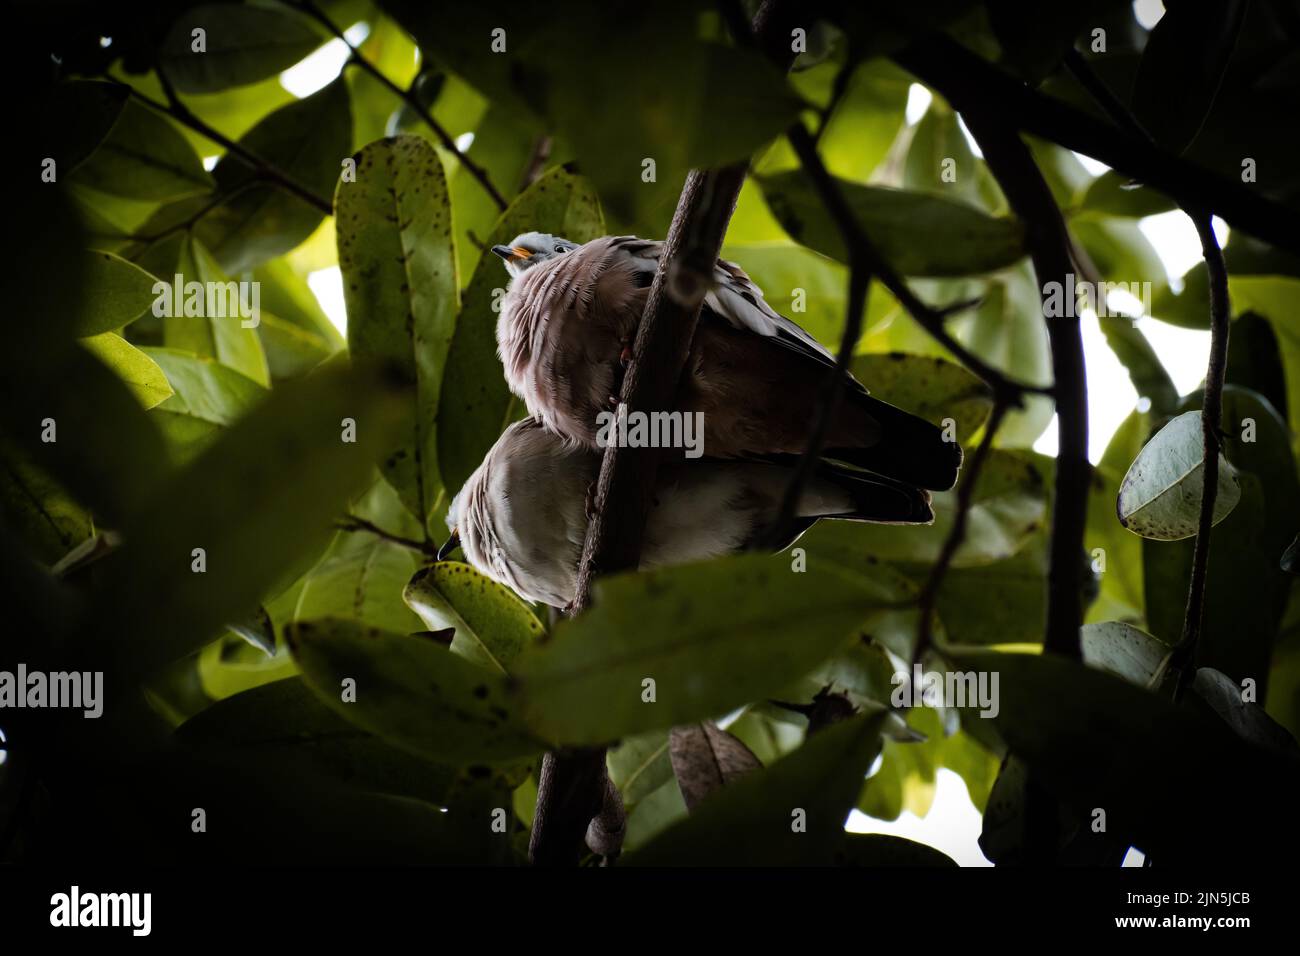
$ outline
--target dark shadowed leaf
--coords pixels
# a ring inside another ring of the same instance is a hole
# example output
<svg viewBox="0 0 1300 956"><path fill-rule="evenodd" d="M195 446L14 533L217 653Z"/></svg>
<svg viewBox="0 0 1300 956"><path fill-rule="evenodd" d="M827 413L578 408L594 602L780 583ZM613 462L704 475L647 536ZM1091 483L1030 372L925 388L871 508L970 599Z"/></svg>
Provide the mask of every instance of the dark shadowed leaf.
<svg viewBox="0 0 1300 956"><path fill-rule="evenodd" d="M247 84L275 75L299 61L323 42L323 38L302 18L280 9L226 4L205 4L186 11L176 19L161 46L159 58L161 67L179 91L190 93L209 93ZM194 30L203 30L204 49L195 52Z"/></svg>
<svg viewBox="0 0 1300 956"><path fill-rule="evenodd" d="M76 182L112 195L147 200L167 200L206 193L214 186L214 179L203 167L196 152L169 120L134 100L127 100L107 137L86 161L77 168L72 178Z"/></svg>
<svg viewBox="0 0 1300 956"><path fill-rule="evenodd" d="M853 360L851 372L876 397L913 413L937 425L943 426L946 418L953 421L955 438L960 443L966 442L987 419L992 407L991 391L979 378L961 366L937 357L892 352L885 354L860 355Z"/></svg>
<svg viewBox="0 0 1300 956"><path fill-rule="evenodd" d="M882 714L861 716L836 724L807 740L798 750L769 767L744 776L625 860L628 865L760 865L827 865L844 839L843 824L855 801L867 770L879 751Z"/></svg>
<svg viewBox="0 0 1300 956"><path fill-rule="evenodd" d="M455 655L443 644L424 636L395 634L341 620L297 621L287 631L290 646L308 684L325 703L353 723L374 732L392 744L443 762L458 764L474 762L497 763L531 756L546 748L520 720L504 677ZM355 688L355 701L343 700L349 680Z"/></svg>
<svg viewBox="0 0 1300 956"><path fill-rule="evenodd" d="M941 851L922 843L895 836L883 834L855 834L846 834L841 846L835 851L833 861L835 866L852 867L957 867L957 863Z"/></svg>

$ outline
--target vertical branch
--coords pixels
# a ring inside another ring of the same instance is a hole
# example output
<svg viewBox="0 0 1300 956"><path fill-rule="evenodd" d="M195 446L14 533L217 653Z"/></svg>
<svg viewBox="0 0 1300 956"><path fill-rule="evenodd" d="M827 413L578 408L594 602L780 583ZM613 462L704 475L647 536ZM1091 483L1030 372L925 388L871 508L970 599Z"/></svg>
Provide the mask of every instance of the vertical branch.
<svg viewBox="0 0 1300 956"><path fill-rule="evenodd" d="M1085 364L1079 320L1072 303L1066 303L1066 315L1047 317L1048 284L1056 283L1062 291L1074 286L1069 280L1073 270L1068 233L1061 213L1030 152L1015 130L1005 124L994 105L967 99L958 91L941 90L961 112L1011 207L1026 225L1030 253L1040 289L1052 356L1058 424L1058 447L1049 551L1047 614L1044 650L1081 660L1079 632L1083 619L1082 561L1091 466L1088 459L1088 424Z"/></svg>
<svg viewBox="0 0 1300 956"><path fill-rule="evenodd" d="M679 199L635 339L632 360L625 373L619 399L629 409L650 411L673 407L701 309L725 233L747 173L747 162L710 170L693 170L688 176ZM592 580L599 574L635 569L639 563L644 527L653 495L661 449L623 448L612 443L604 451L594 499L594 514L588 526L571 614L578 614L590 605ZM569 865L577 861L590 822L605 803L606 774L604 749L547 753L540 773L537 811L530 841L530 858L538 864ZM786 70L792 58L788 38L793 10L778 0L765 0L752 22L761 47Z"/></svg>

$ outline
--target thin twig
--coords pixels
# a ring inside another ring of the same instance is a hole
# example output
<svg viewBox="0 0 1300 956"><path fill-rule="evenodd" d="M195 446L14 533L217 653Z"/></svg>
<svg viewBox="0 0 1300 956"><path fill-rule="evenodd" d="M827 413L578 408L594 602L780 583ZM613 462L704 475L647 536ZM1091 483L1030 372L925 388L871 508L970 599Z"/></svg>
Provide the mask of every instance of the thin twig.
<svg viewBox="0 0 1300 956"><path fill-rule="evenodd" d="M1231 315L1226 264L1214 230L1212 213L1207 209L1179 200L1179 206L1196 228L1209 275L1211 344L1205 381L1202 413L1203 458L1201 503L1182 636L1160 671L1174 674L1172 694L1176 700L1190 678L1192 669L1188 666L1193 659L1202 629L1214 509L1217 498L1223 389L1226 377ZM1078 51L1070 50L1065 59L1066 66L1084 88L1114 121L1137 138L1153 143L1151 136L1131 112L1105 84Z"/></svg>
<svg viewBox="0 0 1300 956"><path fill-rule="evenodd" d="M553 146L552 137L548 135L541 135L536 138L531 154L520 183L519 192L522 192L534 183L540 177L551 154Z"/></svg>
<svg viewBox="0 0 1300 956"><path fill-rule="evenodd" d="M366 59L346 37L344 32L322 11L310 0L286 0L287 4L301 11L316 20L334 36L346 45L350 53L349 62L359 66L412 109L436 136L444 148L453 154L462 166L486 191L500 210L504 210L509 203L492 183L486 171L467 156L456 144L454 139L432 116L430 112L411 90L404 90L391 81L384 73Z"/></svg>
<svg viewBox="0 0 1300 956"><path fill-rule="evenodd" d="M338 530L353 532L363 531L430 557L436 556L437 549L431 543L414 540L388 531L368 520L354 515L350 515L336 522Z"/></svg>
<svg viewBox="0 0 1300 956"><path fill-rule="evenodd" d="M933 643L933 621L938 592L958 550L965 540L969 516L979 476L992 448L994 438L1009 408L1005 402L995 401L982 438L965 469L957 490L954 520L937 558L918 597L918 635L912 657L913 664L920 662Z"/></svg>
<svg viewBox="0 0 1300 956"><path fill-rule="evenodd" d="M168 101L160 102L142 93L128 84L121 83L133 98L161 113L171 116L179 122L220 146L251 168L261 179L279 186L327 215L333 215L332 204L297 182L284 172L258 157L247 149L209 125L190 110L179 98L163 69L159 67L156 72Z"/></svg>

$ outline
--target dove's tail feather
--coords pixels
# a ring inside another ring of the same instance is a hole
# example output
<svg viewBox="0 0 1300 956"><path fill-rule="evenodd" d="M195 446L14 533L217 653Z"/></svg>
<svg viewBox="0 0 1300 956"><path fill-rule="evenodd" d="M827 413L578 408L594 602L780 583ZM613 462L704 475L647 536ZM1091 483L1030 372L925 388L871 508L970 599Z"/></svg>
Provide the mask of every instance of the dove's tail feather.
<svg viewBox="0 0 1300 956"><path fill-rule="evenodd" d="M930 492L909 484L841 466L831 462L823 462L817 473L819 478L839 491L849 499L850 507L846 510L842 506L822 512L817 517L899 524L928 524L934 521Z"/></svg>
<svg viewBox="0 0 1300 956"><path fill-rule="evenodd" d="M823 453L827 457L866 469L896 481L938 491L947 490L955 486L963 455L960 445L944 438L943 430L927 421L857 390L846 390L844 398L857 412L864 413L879 424L878 440L870 446L846 446L833 440Z"/></svg>

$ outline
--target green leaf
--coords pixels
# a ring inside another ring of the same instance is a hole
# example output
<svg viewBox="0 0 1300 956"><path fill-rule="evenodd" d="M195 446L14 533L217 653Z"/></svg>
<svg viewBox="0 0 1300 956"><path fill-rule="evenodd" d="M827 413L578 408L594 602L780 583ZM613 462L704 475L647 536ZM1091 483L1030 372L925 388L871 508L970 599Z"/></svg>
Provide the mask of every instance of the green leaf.
<svg viewBox="0 0 1300 956"><path fill-rule="evenodd" d="M393 634L347 621L328 619L321 621L298 621L288 627L288 641L309 685L325 703L353 723L374 732L396 747L455 764L475 762L498 763L531 756L546 748L516 716L505 678L450 652L443 644L426 636ZM355 681L355 702L343 701L344 681Z"/></svg>
<svg viewBox="0 0 1300 956"><path fill-rule="evenodd" d="M1132 385L1139 396L1150 400L1152 410L1158 415L1169 415L1178 404L1179 392L1152 346L1140 329L1126 317L1113 315L1098 315L1098 321L1107 343L1128 372Z"/></svg>
<svg viewBox="0 0 1300 956"><path fill-rule="evenodd" d="M944 853L928 845L896 836L883 834L846 834L844 841L834 854L834 865L848 867L958 867L957 863Z"/></svg>
<svg viewBox="0 0 1300 956"><path fill-rule="evenodd" d="M53 92L50 108L54 145L51 150L60 174L70 173L91 156L112 130L127 102L129 94L124 85L93 80L70 80L58 85Z"/></svg>
<svg viewBox="0 0 1300 956"><path fill-rule="evenodd" d="M980 175L978 162L961 130L955 113L940 100L935 99L914 129L903 172L903 186L907 189L938 194L976 206L981 206L979 190Z"/></svg>
<svg viewBox="0 0 1300 956"><path fill-rule="evenodd" d="M76 334L83 337L93 336L122 328L146 312L155 300L153 276L137 266L115 255L105 252L87 252L85 273L86 293L82 303L82 309L75 322Z"/></svg>
<svg viewBox="0 0 1300 956"><path fill-rule="evenodd" d="M1084 194L1081 203L1083 209L1109 215L1136 218L1159 214L1178 208L1173 199L1148 187L1134 184L1129 177L1109 169L1091 183Z"/></svg>
<svg viewBox="0 0 1300 956"><path fill-rule="evenodd" d="M302 18L277 9L223 4L206 4L186 11L174 21L159 50L159 64L178 90L187 93L209 93L247 84L278 74L299 61L323 42L319 34ZM192 32L196 29L204 30L204 49L195 52Z"/></svg>
<svg viewBox="0 0 1300 956"><path fill-rule="evenodd" d="M660 730L625 738L608 751L607 764L610 778L619 790L625 806L630 809L665 784L672 782L675 787L667 733Z"/></svg>
<svg viewBox="0 0 1300 956"><path fill-rule="evenodd" d="M197 153L169 120L134 100L128 99L107 137L87 160L78 167L71 178L75 182L112 195L148 200L168 200L205 193L213 188L214 178L204 169Z"/></svg>
<svg viewBox="0 0 1300 956"><path fill-rule="evenodd" d="M1108 832L1171 864L1180 860L1240 858L1241 847L1267 837L1270 853L1296 840L1276 827L1274 812L1283 812L1300 777L1294 766L1262 761L1260 754L1237 741L1227 728L1111 675L1055 655L1003 654L947 651L945 656L964 673L998 675L998 713L988 720L1011 751L1026 761L1037 779L1083 819L1097 807L1106 807ZM1204 819L1218 820L1214 828L1204 828ZM1191 831L1199 835L1192 846L1186 838ZM1256 785L1243 789L1241 780L1249 779Z"/></svg>
<svg viewBox="0 0 1300 956"><path fill-rule="evenodd" d="M843 824L855 801L868 768L879 752L882 714L857 717L831 726L806 741L797 751L767 768L747 775L699 806L696 811L626 858L626 865L788 866L830 863L844 839ZM805 829L794 826L801 819Z"/></svg>
<svg viewBox="0 0 1300 956"><path fill-rule="evenodd" d="M441 411L437 427L439 468L449 492L460 488L480 463L502 430L525 413L521 403L509 392L497 353L496 326L499 293L509 280L499 257L489 251L492 245L507 243L522 232L537 231L563 236L581 244L604 234L604 223L596 195L586 181L558 167L537 180L509 206L484 241L485 246L465 292L446 360L438 406Z"/></svg>
<svg viewBox="0 0 1300 956"><path fill-rule="evenodd" d="M953 558L953 567L987 564L1015 555L1045 521L1046 485L1032 458L1021 452L991 450L973 493L966 536ZM956 490L933 494L934 524L925 527L825 521L810 530L799 543L815 561L818 556L829 557L846 566L860 565L866 555L883 560L933 563L937 558L950 530L956 511Z"/></svg>
<svg viewBox="0 0 1300 956"><path fill-rule="evenodd" d="M885 259L901 274L924 276L958 276L989 272L1015 263L1025 252L1023 227L1014 220L994 218L965 204L933 195L875 186L866 186L841 180L837 182L852 211ZM801 172L788 172L765 178L760 182L770 208L792 238L842 262L846 260L846 250L831 217ZM934 235L944 235L945 241L936 244Z"/></svg>
<svg viewBox="0 0 1300 956"><path fill-rule="evenodd" d="M1011 558L986 565L954 569L945 576L937 601L938 612L950 643L970 645L1034 644L1042 642L1045 607L1046 572L1045 536L1039 535L1022 552Z"/></svg>
<svg viewBox="0 0 1300 956"><path fill-rule="evenodd" d="M865 182L885 158L905 123L905 110L912 78L893 63L882 58L863 61L854 71L842 96L818 137L819 152L831 173L844 179ZM791 155L791 166L797 162Z"/></svg>
<svg viewBox="0 0 1300 956"><path fill-rule="evenodd" d="M254 314L252 292L246 293L230 280L200 241L191 237L183 243L178 269L183 286L178 290L172 281L171 309L164 319L164 343L167 347L184 350L219 361L260 385L268 386L270 382L266 359L254 323L260 321L260 309ZM191 289L190 283L199 283L203 289Z"/></svg>
<svg viewBox="0 0 1300 956"><path fill-rule="evenodd" d="M1300 756L1300 747L1290 733L1268 715L1262 706L1253 699L1245 699L1246 691L1225 674L1213 668L1202 667L1197 669L1192 688L1234 731L1244 739L1261 746Z"/></svg>
<svg viewBox="0 0 1300 956"><path fill-rule="evenodd" d="M401 438L385 454L382 473L422 525L426 525L438 505L441 486L436 458L436 422L445 361L455 328L458 283L445 175L435 150L419 137L404 136L372 143L357 154L357 182L341 182L336 196L339 259L348 314L348 343L354 356L381 358L395 364L414 387Z"/></svg>
<svg viewBox="0 0 1300 956"><path fill-rule="evenodd" d="M1227 0L1206 10L1188 5L1172 5L1154 27L1142 56L1132 97L1134 115L1155 140L1176 154L1181 151L1197 136L1214 101L1233 50L1246 8L1243 0Z"/></svg>
<svg viewBox="0 0 1300 956"><path fill-rule="evenodd" d="M1224 389L1223 446L1240 477L1241 500L1235 511L1214 529L1208 567L1205 616L1195 664L1217 668L1235 679L1255 678L1262 699L1268 682L1270 660L1292 583L1277 562L1300 523L1300 486L1297 482L1295 461L1289 449L1290 429L1273 408L1257 394L1233 385ZM1143 541L1144 567L1148 630L1170 643L1181 636L1195 542L1177 542ZM1200 395L1193 395L1184 407L1199 405ZM1241 594L1250 594L1250 600L1241 602Z"/></svg>
<svg viewBox="0 0 1300 956"><path fill-rule="evenodd" d="M58 482L109 526L115 526L148 497L155 482L170 466L166 442L131 387L89 348L76 343L53 358L28 366L10 366L0 378L0 420L8 437L27 453L31 464ZM54 425L57 441L42 441L47 419ZM67 388L67 382L76 382L76 389Z"/></svg>
<svg viewBox="0 0 1300 956"><path fill-rule="evenodd" d="M229 629L249 644L269 656L274 656L276 652L276 639L274 625L266 609L260 605L255 613L230 623Z"/></svg>
<svg viewBox="0 0 1300 956"><path fill-rule="evenodd" d="M979 378L961 366L937 357L892 352L885 354L860 355L853 360L851 371L877 398L904 409L937 425L943 426L945 419L952 419L956 441L963 444L984 424L992 409L991 391Z"/></svg>
<svg viewBox="0 0 1300 956"><path fill-rule="evenodd" d="M1116 506L1120 524L1142 537L1158 540L1177 540L1196 535L1198 527L1203 483L1202 415L1198 412L1186 412L1170 421L1147 444L1130 467L1119 490ZM1229 515L1241 497L1240 483L1233 467L1220 452L1218 484L1213 519L1215 525Z"/></svg>
<svg viewBox="0 0 1300 956"><path fill-rule="evenodd" d="M1149 431L1148 415L1135 411L1128 416L1113 436L1100 462L1094 467L1089 490L1085 549L1100 578L1099 597L1088 610L1087 618L1091 623L1120 619L1141 620L1145 613L1142 552L1143 541L1122 527L1115 512L1115 505L1125 470L1140 451Z"/></svg>
<svg viewBox="0 0 1300 956"><path fill-rule="evenodd" d="M83 340L84 345L106 365L111 368L131 389L144 408L152 408L165 400L174 393L162 370L152 358L130 344L117 333L106 332Z"/></svg>
<svg viewBox="0 0 1300 956"><path fill-rule="evenodd" d="M522 649L540 638L545 631L530 609L507 588L483 575L467 564L444 561L419 570L402 591L401 597L430 630L456 629L450 649L475 663L505 673Z"/></svg>
<svg viewBox="0 0 1300 956"><path fill-rule="evenodd" d="M740 555L705 563L606 578L596 584L592 608L577 618L560 623L551 639L520 654L514 668L530 723L547 736L568 744L600 743L622 736L712 716L781 688L793 674L804 673L843 644L861 621L892 597L884 587L864 577L853 577L829 569L805 577L796 587L783 583L790 572L783 559ZM655 681L656 701L652 707L641 701L646 678Z"/></svg>
<svg viewBox="0 0 1300 956"><path fill-rule="evenodd" d="M0 510L6 531L25 546L34 558L46 564L52 564L94 533L90 515L69 497L60 486L5 442L0 444Z"/></svg>
<svg viewBox="0 0 1300 956"><path fill-rule="evenodd" d="M266 396L267 390L257 383L224 364L187 352L166 348L145 348L143 352L163 370L173 394L154 409L153 417L158 421L180 459L189 459L228 426L233 424Z"/></svg>
<svg viewBox="0 0 1300 956"><path fill-rule="evenodd" d="M231 750L251 758L282 763L306 773L320 775L363 790L405 795L436 802L442 798L455 780L456 769L429 762L385 743L381 738L352 724L323 703L301 678L295 677L266 684L222 700L184 723L176 731L177 742L188 748Z"/></svg>
<svg viewBox="0 0 1300 956"><path fill-rule="evenodd" d="M1141 687L1148 686L1172 648L1152 635L1130 624L1116 621L1085 625L1081 630L1080 637L1085 663L1109 672Z"/></svg>
<svg viewBox="0 0 1300 956"><path fill-rule="evenodd" d="M295 248L316 230L326 213L279 186L264 181L239 157L226 153L212 171L224 203L203 216L193 231L225 271L235 275ZM327 202L352 146L352 115L346 82L341 77L305 99L292 102L267 116L239 140L239 145Z"/></svg>
<svg viewBox="0 0 1300 956"><path fill-rule="evenodd" d="M330 523L368 476L378 453L393 432L404 396L392 379L376 372L336 368L275 390L263 405L228 429L161 489L121 528L124 545L100 563L93 613L132 668L141 670L191 653L257 604L289 569L327 541ZM357 421L355 442L342 441L341 420L347 417ZM204 549L205 571L195 573L196 548Z"/></svg>

